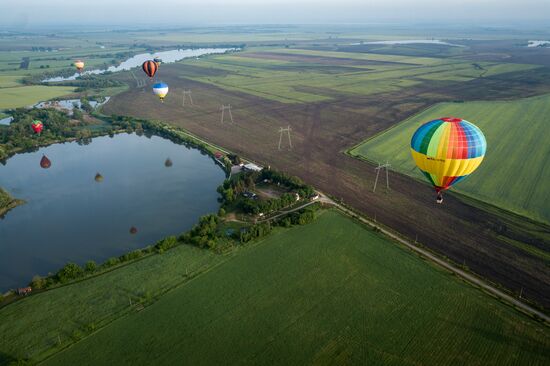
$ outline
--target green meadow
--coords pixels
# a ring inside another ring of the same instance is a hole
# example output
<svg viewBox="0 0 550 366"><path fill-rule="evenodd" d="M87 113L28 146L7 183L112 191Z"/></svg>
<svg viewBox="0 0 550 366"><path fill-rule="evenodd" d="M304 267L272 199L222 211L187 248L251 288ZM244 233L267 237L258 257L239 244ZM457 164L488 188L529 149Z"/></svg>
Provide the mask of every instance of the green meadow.
<svg viewBox="0 0 550 366"><path fill-rule="evenodd" d="M0 89L0 109L6 109L29 106L41 101L59 97L70 94L74 91L74 87L60 87L35 85L37 86L26 86L6 88Z"/></svg>
<svg viewBox="0 0 550 366"><path fill-rule="evenodd" d="M548 116L550 112L550 94L516 101L449 103L439 104L405 121L352 149L350 154L376 162L389 161L394 170L422 179L421 173L415 168L410 153L410 140L415 130L423 123L444 116L458 116L475 124L484 132L488 146L484 161L475 173L451 189L472 197L540 221L550 222L550 192L547 188L550 181L550 145L548 141Z"/></svg>
<svg viewBox="0 0 550 366"><path fill-rule="evenodd" d="M229 256L216 255L203 250L182 246L161 255L155 255L100 276L33 296L0 309L0 353L7 359L31 358L34 362L45 359L45 365L89 365L108 364L125 365L178 364L183 362L194 365L232 364L383 364L392 365L413 364L542 365L548 362L549 333L546 327L423 260L407 250L334 210L321 213L313 224L278 230L263 240L235 251Z"/></svg>

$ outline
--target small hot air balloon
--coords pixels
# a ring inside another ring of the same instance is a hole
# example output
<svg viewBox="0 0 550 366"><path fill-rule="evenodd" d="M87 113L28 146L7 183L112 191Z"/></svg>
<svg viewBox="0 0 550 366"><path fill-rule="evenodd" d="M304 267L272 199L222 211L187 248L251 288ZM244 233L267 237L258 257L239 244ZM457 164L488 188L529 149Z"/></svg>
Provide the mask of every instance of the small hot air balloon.
<svg viewBox="0 0 550 366"><path fill-rule="evenodd" d="M131 235L132 234L136 234L138 230L137 229L136 227L132 226L129 231Z"/></svg>
<svg viewBox="0 0 550 366"><path fill-rule="evenodd" d="M168 93L169 89L168 85L162 82L161 82L153 85L153 93L159 97L162 102Z"/></svg>
<svg viewBox="0 0 550 366"><path fill-rule="evenodd" d="M78 71L79 73L83 70L85 65L83 61L79 60L76 60L74 63L74 65Z"/></svg>
<svg viewBox="0 0 550 366"><path fill-rule="evenodd" d="M167 158L165 162L165 167L170 167L174 164L173 163L170 158Z"/></svg>
<svg viewBox="0 0 550 366"><path fill-rule="evenodd" d="M150 60L143 62L142 67L143 71L151 78L153 78L158 69L158 64L154 61Z"/></svg>
<svg viewBox="0 0 550 366"><path fill-rule="evenodd" d="M412 156L417 166L434 187L437 194L436 203L443 203L442 192L458 182L464 179L478 168L484 157L487 145L482 131L475 125L463 119L451 117L445 117L428 122L419 127L412 137L411 144L411 150Z"/></svg>
<svg viewBox="0 0 550 366"><path fill-rule="evenodd" d="M43 169L47 169L51 167L51 162L44 154L42 158L41 157L40 165Z"/></svg>
<svg viewBox="0 0 550 366"><path fill-rule="evenodd" d="M152 60L158 65L156 66L160 66L162 62L162 59L158 58L160 57L156 57Z"/></svg>
<svg viewBox="0 0 550 366"><path fill-rule="evenodd" d="M99 183L104 181L102 180L104 179L102 175L99 173L98 172L95 176L94 180Z"/></svg>
<svg viewBox="0 0 550 366"><path fill-rule="evenodd" d="M31 125L32 128L35 133L36 134L40 135L43 129L43 124L42 122L38 120L34 120Z"/></svg>

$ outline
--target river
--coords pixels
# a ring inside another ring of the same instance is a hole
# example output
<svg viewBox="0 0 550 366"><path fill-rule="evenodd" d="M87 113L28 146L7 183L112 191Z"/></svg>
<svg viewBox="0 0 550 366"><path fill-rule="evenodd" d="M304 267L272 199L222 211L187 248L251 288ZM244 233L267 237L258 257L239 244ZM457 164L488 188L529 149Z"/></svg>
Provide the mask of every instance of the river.
<svg viewBox="0 0 550 366"><path fill-rule="evenodd" d="M188 58L198 57L211 54L220 54L232 51L239 50L234 48L200 48L198 49L181 49L157 52L153 53L144 53L138 54L122 62L116 66L111 66L105 69L97 69L87 70L81 73L83 74L75 73L74 75L67 77L55 77L43 80L43 82L57 82L74 80L81 75L102 74L106 72L112 72L127 71L140 66L146 61L155 58L160 58L163 64L168 63L173 63Z"/></svg>

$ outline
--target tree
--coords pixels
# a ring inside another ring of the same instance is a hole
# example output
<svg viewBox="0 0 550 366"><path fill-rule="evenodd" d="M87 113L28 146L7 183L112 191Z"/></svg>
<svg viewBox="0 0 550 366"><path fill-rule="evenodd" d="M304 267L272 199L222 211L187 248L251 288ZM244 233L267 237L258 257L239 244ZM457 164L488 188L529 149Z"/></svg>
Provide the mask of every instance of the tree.
<svg viewBox="0 0 550 366"><path fill-rule="evenodd" d="M65 282L69 280L75 279L79 277L83 274L83 269L78 265L74 263L70 262L69 261L56 275L57 279L61 282Z"/></svg>
<svg viewBox="0 0 550 366"><path fill-rule="evenodd" d="M32 280L30 286L34 289L41 289L46 287L46 279L38 275L35 275Z"/></svg>
<svg viewBox="0 0 550 366"><path fill-rule="evenodd" d="M218 216L223 217L226 215L226 212L224 208L220 208L218 212Z"/></svg>
<svg viewBox="0 0 550 366"><path fill-rule="evenodd" d="M73 111L73 116L72 114L73 119L74 119L78 120L83 121L83 114L81 110L77 108L74 108Z"/></svg>
<svg viewBox="0 0 550 366"><path fill-rule="evenodd" d="M97 265L95 261L91 260L85 264L85 271L91 273L95 272L97 268Z"/></svg>

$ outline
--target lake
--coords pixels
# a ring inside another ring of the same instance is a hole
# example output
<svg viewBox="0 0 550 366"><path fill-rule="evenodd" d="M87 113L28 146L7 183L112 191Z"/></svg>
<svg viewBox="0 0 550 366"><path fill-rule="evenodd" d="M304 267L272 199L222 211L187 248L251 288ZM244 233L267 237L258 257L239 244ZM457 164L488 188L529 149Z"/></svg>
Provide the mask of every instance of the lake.
<svg viewBox="0 0 550 366"><path fill-rule="evenodd" d="M127 71L140 66L146 61L157 57L161 59L163 64L168 63L173 63L187 58L198 57L211 54L221 54L230 51L239 50L234 48L200 48L198 49L181 49L150 53L146 53L138 54L122 62L118 65L109 67L106 69L97 69L87 70L81 73L83 74L76 73L69 77L56 77L43 80L43 82L59 82L63 81L74 80L81 75L102 74L106 72L112 72ZM84 63L87 60L83 59Z"/></svg>
<svg viewBox="0 0 550 366"><path fill-rule="evenodd" d="M132 134L120 134L113 137L97 137L89 145L80 145L75 142L52 145L31 153L18 154L9 159L5 166L0 165L0 185L16 198L25 199L27 203L12 210L0 222L0 291L27 285L35 274L43 275L56 271L69 261L83 264L88 260L102 261L151 244L164 237L179 234L191 228L200 216L217 211L219 207L217 189L225 177L225 172L207 155L157 136L149 138ZM41 169L40 162L44 154L52 161L49 169ZM129 232L132 226L138 230L134 235ZM95 179L98 172L102 179Z"/></svg>

